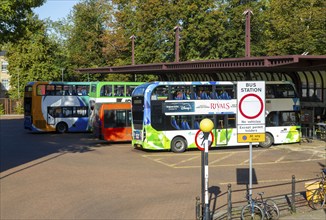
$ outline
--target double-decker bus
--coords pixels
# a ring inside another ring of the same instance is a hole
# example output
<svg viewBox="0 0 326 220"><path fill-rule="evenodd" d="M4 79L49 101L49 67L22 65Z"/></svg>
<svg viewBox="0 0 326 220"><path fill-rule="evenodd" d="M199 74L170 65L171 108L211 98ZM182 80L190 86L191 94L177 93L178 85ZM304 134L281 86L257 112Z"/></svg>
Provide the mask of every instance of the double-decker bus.
<svg viewBox="0 0 326 220"><path fill-rule="evenodd" d="M90 83L86 82L30 82L25 86L24 97L24 127L34 132L44 132L57 131L58 133L73 132L80 132L87 131L89 112L89 101L88 92Z"/></svg>
<svg viewBox="0 0 326 220"><path fill-rule="evenodd" d="M131 102L131 95L134 89L138 86L144 83L140 82L112 82L108 81L106 82L92 82L90 86L89 97L89 109L90 113L89 124L89 128L91 131L93 126L96 115L99 113L99 109L103 103L112 103L127 102Z"/></svg>
<svg viewBox="0 0 326 220"><path fill-rule="evenodd" d="M132 95L132 145L135 147L154 150L167 150L171 149L174 152L182 152L189 148L196 148L195 139L195 135L199 128L199 122L204 118L210 118L214 123L215 128L211 131L215 137L211 147L249 145L246 143L238 143L237 140L236 116L237 94L236 82L222 82L154 82L141 85L135 89ZM265 106L266 122L266 135L265 142L255 143L263 147L269 147L273 144L294 143L300 141L300 130L299 117L300 103L294 85L289 82L266 82L266 102ZM179 108L179 114L170 114L166 112L173 112L173 108ZM174 107L167 103L173 101L180 104ZM193 112L189 114L189 107Z"/></svg>
<svg viewBox="0 0 326 220"><path fill-rule="evenodd" d="M119 102L117 103L96 103L95 106L100 105L100 107L95 107L96 111L94 121L93 119L92 131L95 137L99 139L108 141L112 142L127 141L131 141L131 102Z"/></svg>

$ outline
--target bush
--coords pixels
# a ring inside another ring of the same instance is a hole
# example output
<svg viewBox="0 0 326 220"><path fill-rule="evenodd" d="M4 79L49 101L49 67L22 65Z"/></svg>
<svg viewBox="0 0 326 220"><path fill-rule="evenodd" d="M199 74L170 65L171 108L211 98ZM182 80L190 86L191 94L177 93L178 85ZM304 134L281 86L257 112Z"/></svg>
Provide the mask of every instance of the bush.
<svg viewBox="0 0 326 220"><path fill-rule="evenodd" d="M0 104L0 115L4 115L5 111L4 113L4 109L3 104Z"/></svg>
<svg viewBox="0 0 326 220"><path fill-rule="evenodd" d="M14 110L16 114L23 114L24 112L24 110L22 104L19 102L18 102Z"/></svg>

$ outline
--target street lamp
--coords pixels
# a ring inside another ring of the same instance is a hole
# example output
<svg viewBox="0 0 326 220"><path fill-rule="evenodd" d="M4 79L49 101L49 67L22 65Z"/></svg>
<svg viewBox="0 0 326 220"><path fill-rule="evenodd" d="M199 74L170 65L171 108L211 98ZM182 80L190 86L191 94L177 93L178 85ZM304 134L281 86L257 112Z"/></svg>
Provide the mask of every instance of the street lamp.
<svg viewBox="0 0 326 220"><path fill-rule="evenodd" d="M205 118L201 120L200 125L200 130L203 132L204 136L204 153L202 150L202 198L203 196L202 201L204 201L203 206L203 220L207 220L211 219L210 216L208 189L209 189L208 178L208 154L209 144L208 137L211 131L214 127L214 124L212 120L207 118Z"/></svg>
<svg viewBox="0 0 326 220"><path fill-rule="evenodd" d="M20 75L18 70L18 99L20 99Z"/></svg>
<svg viewBox="0 0 326 220"><path fill-rule="evenodd" d="M63 83L64 73L64 68L61 68L62 76L62 81Z"/></svg>

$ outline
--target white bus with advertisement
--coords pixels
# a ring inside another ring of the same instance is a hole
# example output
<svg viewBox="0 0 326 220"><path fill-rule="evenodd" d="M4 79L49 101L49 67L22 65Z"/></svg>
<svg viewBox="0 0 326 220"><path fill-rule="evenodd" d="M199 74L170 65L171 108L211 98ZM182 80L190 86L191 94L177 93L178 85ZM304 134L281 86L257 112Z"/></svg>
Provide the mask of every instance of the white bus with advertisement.
<svg viewBox="0 0 326 220"><path fill-rule="evenodd" d="M218 82L211 81L209 82L154 82L142 84L135 89L132 95L132 146L140 148L154 150L171 150L174 152L182 152L190 148L196 148L195 136L199 129L199 123L204 118L210 118L214 123L215 128L211 131L215 137L211 147L224 147L231 146L248 145L248 143L238 143L237 138L237 125L236 121L237 111L237 83L224 81ZM254 143L264 147L269 147L273 144L294 143L300 141L300 130L299 117L300 103L294 86L289 82L266 82L266 101L265 105L266 127L266 140L259 143Z"/></svg>

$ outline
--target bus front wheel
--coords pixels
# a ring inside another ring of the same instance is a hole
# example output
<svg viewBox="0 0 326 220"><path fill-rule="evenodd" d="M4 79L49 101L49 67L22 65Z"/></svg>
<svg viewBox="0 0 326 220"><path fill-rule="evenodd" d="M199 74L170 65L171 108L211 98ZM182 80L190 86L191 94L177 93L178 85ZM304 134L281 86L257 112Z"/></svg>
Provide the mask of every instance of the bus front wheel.
<svg viewBox="0 0 326 220"><path fill-rule="evenodd" d="M181 153L185 151L187 147L187 143L185 139L181 137L176 137L172 140L171 144L171 148L172 152L179 153Z"/></svg>
<svg viewBox="0 0 326 220"><path fill-rule="evenodd" d="M265 136L265 142L260 142L259 145L260 147L267 148L271 147L274 142L274 138L273 137L270 133L266 133Z"/></svg>
<svg viewBox="0 0 326 220"><path fill-rule="evenodd" d="M63 133L67 132L68 128L67 124L63 122L59 122L61 123L58 123L56 127L56 131L59 133Z"/></svg>

